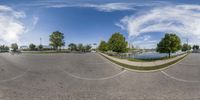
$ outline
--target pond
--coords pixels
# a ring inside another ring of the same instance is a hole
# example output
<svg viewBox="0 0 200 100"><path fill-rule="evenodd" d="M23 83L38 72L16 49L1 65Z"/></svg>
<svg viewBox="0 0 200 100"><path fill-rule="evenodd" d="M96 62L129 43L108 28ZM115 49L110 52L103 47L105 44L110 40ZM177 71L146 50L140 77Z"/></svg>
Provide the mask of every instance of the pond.
<svg viewBox="0 0 200 100"><path fill-rule="evenodd" d="M130 57L132 58L139 59L157 59L165 57L169 56L168 55L168 53L164 53L152 52L143 52L145 53L131 55ZM171 52L171 56L179 55L185 52L178 51L180 52L172 53Z"/></svg>

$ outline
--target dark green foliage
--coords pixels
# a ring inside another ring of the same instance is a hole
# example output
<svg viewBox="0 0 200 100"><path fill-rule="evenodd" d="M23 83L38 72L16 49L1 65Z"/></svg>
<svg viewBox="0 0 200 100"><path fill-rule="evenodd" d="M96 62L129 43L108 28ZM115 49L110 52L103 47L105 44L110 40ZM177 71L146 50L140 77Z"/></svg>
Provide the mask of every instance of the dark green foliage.
<svg viewBox="0 0 200 100"><path fill-rule="evenodd" d="M198 50L199 49L199 45L194 45L193 48L193 50Z"/></svg>
<svg viewBox="0 0 200 100"><path fill-rule="evenodd" d="M58 31L53 32L50 36L50 40L49 38L50 42L50 45L54 47L54 49L59 49L57 48L65 45L64 38L64 34Z"/></svg>
<svg viewBox="0 0 200 100"><path fill-rule="evenodd" d="M78 45L74 43L70 43L68 46L71 51L75 51L84 52L89 52L92 47L91 45L87 45L79 44Z"/></svg>
<svg viewBox="0 0 200 100"><path fill-rule="evenodd" d="M84 47L83 44L78 44L77 49L78 51L82 51L83 52L84 51Z"/></svg>
<svg viewBox="0 0 200 100"><path fill-rule="evenodd" d="M114 33L111 37L108 42L108 49L111 50L115 52L122 53L127 52L127 44L128 44L125 38L122 34L118 33Z"/></svg>
<svg viewBox="0 0 200 100"><path fill-rule="evenodd" d="M76 51L77 49L77 45L73 43L70 43L68 46L71 51Z"/></svg>
<svg viewBox="0 0 200 100"><path fill-rule="evenodd" d="M9 51L9 47L4 45L0 45L0 52L8 52Z"/></svg>
<svg viewBox="0 0 200 100"><path fill-rule="evenodd" d="M43 45L39 45L38 48L39 50L43 50Z"/></svg>
<svg viewBox="0 0 200 100"><path fill-rule="evenodd" d="M11 47L14 52L17 51L18 47L17 43L13 43L12 42Z"/></svg>
<svg viewBox="0 0 200 100"><path fill-rule="evenodd" d="M191 46L187 44L183 44L182 49L182 51L186 51L191 50Z"/></svg>
<svg viewBox="0 0 200 100"><path fill-rule="evenodd" d="M90 45L85 45L85 51L88 51L86 52L91 51L89 50L93 47Z"/></svg>
<svg viewBox="0 0 200 100"><path fill-rule="evenodd" d="M101 41L100 46L99 44L98 50L103 51L103 52L108 51L108 45L105 41Z"/></svg>
<svg viewBox="0 0 200 100"><path fill-rule="evenodd" d="M166 33L164 38L162 38L162 39L157 45L157 52L164 53L168 53L169 54L169 58L172 52L173 53L181 49L181 41L179 37L175 34L170 34Z"/></svg>
<svg viewBox="0 0 200 100"><path fill-rule="evenodd" d="M32 50L36 50L36 44L35 46L32 42L29 46L29 49Z"/></svg>

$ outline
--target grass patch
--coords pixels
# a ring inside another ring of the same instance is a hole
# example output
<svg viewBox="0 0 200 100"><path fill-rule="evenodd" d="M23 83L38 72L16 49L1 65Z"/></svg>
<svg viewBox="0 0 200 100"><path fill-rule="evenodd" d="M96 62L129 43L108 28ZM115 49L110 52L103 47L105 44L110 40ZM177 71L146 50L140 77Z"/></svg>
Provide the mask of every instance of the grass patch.
<svg viewBox="0 0 200 100"><path fill-rule="evenodd" d="M181 60L187 56L188 54L178 59L165 64L154 66L143 67L141 66L135 66L122 63L115 61L101 54L103 56L107 59L123 67L135 70L144 71L151 71L161 69L173 64Z"/></svg>

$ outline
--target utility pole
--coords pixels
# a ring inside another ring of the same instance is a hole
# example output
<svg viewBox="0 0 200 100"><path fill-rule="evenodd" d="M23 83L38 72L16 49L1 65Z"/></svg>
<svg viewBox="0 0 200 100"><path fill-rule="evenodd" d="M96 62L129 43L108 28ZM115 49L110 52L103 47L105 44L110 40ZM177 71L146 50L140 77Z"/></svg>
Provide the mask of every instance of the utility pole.
<svg viewBox="0 0 200 100"><path fill-rule="evenodd" d="M189 45L188 44L189 38L186 38L187 46L187 53L189 50Z"/></svg>

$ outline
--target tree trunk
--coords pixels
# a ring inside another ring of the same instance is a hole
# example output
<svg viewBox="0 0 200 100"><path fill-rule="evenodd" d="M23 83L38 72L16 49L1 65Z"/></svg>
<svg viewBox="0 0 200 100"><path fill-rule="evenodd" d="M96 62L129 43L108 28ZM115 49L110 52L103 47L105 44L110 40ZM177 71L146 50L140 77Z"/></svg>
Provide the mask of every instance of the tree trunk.
<svg viewBox="0 0 200 100"><path fill-rule="evenodd" d="M167 53L169 54L169 59L171 56L171 52Z"/></svg>

